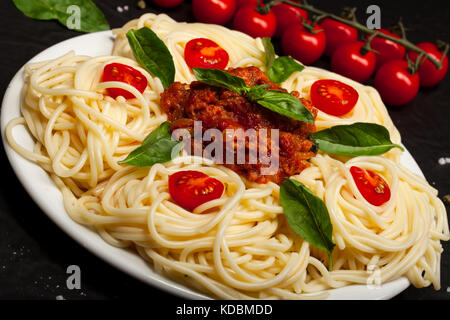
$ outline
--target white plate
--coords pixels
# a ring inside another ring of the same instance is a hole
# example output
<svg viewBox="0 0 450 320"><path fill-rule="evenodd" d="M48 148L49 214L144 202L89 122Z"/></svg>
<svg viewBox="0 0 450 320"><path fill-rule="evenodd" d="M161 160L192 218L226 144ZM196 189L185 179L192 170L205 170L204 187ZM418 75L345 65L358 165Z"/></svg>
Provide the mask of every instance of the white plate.
<svg viewBox="0 0 450 320"><path fill-rule="evenodd" d="M11 119L20 116L21 92L24 82L24 73L22 67L10 83L4 96L1 113L1 129L2 139L6 153L14 171L26 190L41 209L65 232L84 247L102 259L126 273L158 288L187 299L210 299L206 295L196 292L157 273L135 253L129 250L121 249L112 246L103 241L94 231L78 224L69 218L63 205L62 194L45 171L35 164L26 160L16 153L8 144L5 137L5 126ZM49 48L34 57L30 62L40 61L57 58L73 49L78 55L98 56L110 54L113 44L113 36L110 30L80 36L64 41ZM330 290L329 299L390 299L404 290L409 286L409 281L404 277L377 287L362 285L354 285L338 289ZM34 142L25 127L20 126L14 129L14 136L19 143L31 150ZM422 172L408 151L405 151L401 160L402 164L414 172L423 176Z"/></svg>

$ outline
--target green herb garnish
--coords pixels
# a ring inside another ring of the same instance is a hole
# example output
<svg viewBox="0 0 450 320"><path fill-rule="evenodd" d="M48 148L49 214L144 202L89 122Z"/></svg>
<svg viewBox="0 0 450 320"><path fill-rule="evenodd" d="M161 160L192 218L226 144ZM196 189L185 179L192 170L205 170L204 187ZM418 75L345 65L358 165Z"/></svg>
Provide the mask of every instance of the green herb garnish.
<svg viewBox="0 0 450 320"><path fill-rule="evenodd" d="M170 131L170 122L164 122L157 128L152 131L143 141L140 147L131 152L126 158L118 163L123 164L127 164L142 167L151 166L157 163L164 163L173 159L173 157L179 154L183 146L183 142L173 140Z"/></svg>
<svg viewBox="0 0 450 320"><path fill-rule="evenodd" d="M150 29L146 27L144 27L138 30L131 29L133 30L128 31L126 35L135 58L138 63L154 76L159 78L165 89L174 82L175 74L175 67L172 56L164 42Z"/></svg>
<svg viewBox="0 0 450 320"><path fill-rule="evenodd" d="M294 72L301 72L304 68L304 66L300 64L290 57L286 56L276 57L275 51L270 38L265 37L261 39L265 49L266 65L266 73L269 79L273 82L278 84L283 82L289 78Z"/></svg>
<svg viewBox="0 0 450 320"><path fill-rule="evenodd" d="M101 10L97 7L93 1L89 0L13 0L14 5L24 14L28 17L39 20L57 20L62 24L70 29L83 32L94 32L108 30L110 29L108 22Z"/></svg>
<svg viewBox="0 0 450 320"><path fill-rule="evenodd" d="M332 226L328 210L324 202L316 196L303 184L293 179L287 179L282 184L280 188L280 201L288 223L292 230L298 235L315 247L323 250L327 252L329 257L329 269L332 270L332 264L331 255L335 244L332 239Z"/></svg>
<svg viewBox="0 0 450 320"><path fill-rule="evenodd" d="M385 153L393 148L398 148L404 151L403 147L391 141L389 131L383 126L376 124L359 122L349 125L340 125L319 131L311 135L312 140L316 143L321 151L333 154L347 155L350 156L373 155L379 155Z"/></svg>
<svg viewBox="0 0 450 320"><path fill-rule="evenodd" d="M290 94L285 92L274 90L266 90L264 86L247 86L242 78L234 76L224 71L217 69L193 68L194 75L196 76L197 80L212 86L222 87L239 93L250 101L258 104L279 114L301 121L308 123L314 122L314 117L308 109L306 109L302 102Z"/></svg>

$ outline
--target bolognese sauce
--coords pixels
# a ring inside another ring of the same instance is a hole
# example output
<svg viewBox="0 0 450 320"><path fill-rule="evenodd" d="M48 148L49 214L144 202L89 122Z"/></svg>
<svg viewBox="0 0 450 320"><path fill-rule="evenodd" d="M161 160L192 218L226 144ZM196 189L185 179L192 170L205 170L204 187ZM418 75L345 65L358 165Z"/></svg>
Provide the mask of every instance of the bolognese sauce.
<svg viewBox="0 0 450 320"><path fill-rule="evenodd" d="M265 175L261 174L261 169L267 166L258 159L256 163L224 163L225 166L242 175L252 182L265 183L272 181L279 184L288 177L299 173L310 165L307 160L315 155L313 142L308 139L309 135L315 131L315 123L305 123L279 114L263 107L258 104L249 102L246 98L235 92L227 89L211 86L194 80L190 85L176 82L169 86L161 95L161 106L168 116L168 120L172 122L171 131L181 128L192 129L195 121L201 121L203 130L215 128L221 130L223 135L230 129L241 129L245 130L254 129L259 138L261 129L266 129L266 133L272 129L278 129L279 139L278 150L272 150L269 133L265 146L267 154L278 157L278 169L275 174ZM242 78L248 86L263 85L272 90L287 91L273 82L257 67L227 69L230 74ZM308 100L301 98L297 90L290 93L302 101L303 105L316 117L317 111ZM248 160L248 153L259 147L246 140L240 142L245 144L246 154ZM235 149L230 151L236 153ZM202 145L203 149L207 145Z"/></svg>

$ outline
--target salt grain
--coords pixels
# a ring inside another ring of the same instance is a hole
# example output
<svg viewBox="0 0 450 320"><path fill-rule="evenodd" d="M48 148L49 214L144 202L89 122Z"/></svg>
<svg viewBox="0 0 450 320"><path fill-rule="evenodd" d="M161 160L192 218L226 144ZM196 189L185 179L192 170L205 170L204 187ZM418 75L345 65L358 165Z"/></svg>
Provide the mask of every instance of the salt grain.
<svg viewBox="0 0 450 320"><path fill-rule="evenodd" d="M450 164L450 157L442 157L438 159L438 163L441 165L443 165Z"/></svg>
<svg viewBox="0 0 450 320"><path fill-rule="evenodd" d="M123 12L123 8L120 6L119 6L115 9L119 12L122 13Z"/></svg>

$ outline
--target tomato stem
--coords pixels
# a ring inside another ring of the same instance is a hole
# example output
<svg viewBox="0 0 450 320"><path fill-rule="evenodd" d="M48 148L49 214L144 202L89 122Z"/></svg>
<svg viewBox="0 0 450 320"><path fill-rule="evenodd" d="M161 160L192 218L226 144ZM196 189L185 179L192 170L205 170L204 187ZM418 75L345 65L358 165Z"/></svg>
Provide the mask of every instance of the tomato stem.
<svg viewBox="0 0 450 320"><path fill-rule="evenodd" d="M379 32L378 31L373 34L369 36L369 37L366 41L364 46L361 47L360 51L362 55L366 55L367 53L371 51L377 53L379 52L371 48L371 45L370 45L373 39L381 33Z"/></svg>
<svg viewBox="0 0 450 320"><path fill-rule="evenodd" d="M372 30L361 24L356 21L351 21L333 14L328 13L305 3L303 4L298 3L288 0L272 0L268 5L269 7L275 4L284 3L292 6L297 7L317 15L327 15L327 17L353 27L367 34L374 35L375 33L379 33L376 35L381 38L387 39L393 42L401 45L408 49L409 49L423 55L426 59L430 60L437 69L442 69L442 60L440 61L436 59L423 50L412 43L405 38L398 39L398 38L382 33L380 33L376 30ZM446 52L448 52L448 44L447 48ZM443 54L443 59L445 56Z"/></svg>
<svg viewBox="0 0 450 320"><path fill-rule="evenodd" d="M356 22L357 22L356 17L356 12L357 8L355 7L344 7L343 12L342 10L341 16L342 18Z"/></svg>
<svg viewBox="0 0 450 320"><path fill-rule="evenodd" d="M255 11L259 13L264 15L269 13L270 11L270 6L262 6L261 4L261 0L257 0L257 8L256 6Z"/></svg>

